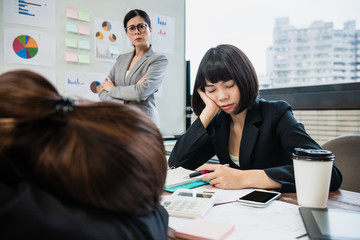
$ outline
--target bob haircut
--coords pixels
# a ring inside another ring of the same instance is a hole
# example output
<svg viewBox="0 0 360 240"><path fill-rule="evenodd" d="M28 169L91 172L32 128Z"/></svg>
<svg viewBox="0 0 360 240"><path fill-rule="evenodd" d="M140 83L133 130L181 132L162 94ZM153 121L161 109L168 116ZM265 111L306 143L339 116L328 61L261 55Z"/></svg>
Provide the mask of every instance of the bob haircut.
<svg viewBox="0 0 360 240"><path fill-rule="evenodd" d="M194 112L198 117L205 107L205 104L198 93L197 89L203 90L206 85L206 80L212 83L216 83L220 81L225 81L234 80L240 92L240 101L235 110L235 114L239 113L253 105L259 93L259 88L257 76L254 67L246 55L238 48L232 45L226 45L224 44L208 50L201 61L196 78L193 91L192 102Z"/></svg>
<svg viewBox="0 0 360 240"><path fill-rule="evenodd" d="M144 11L143 10L135 9L130 11L129 11L124 18L123 23L125 29L127 28L127 24L129 20L137 16L139 16L143 18L147 24L150 29L151 27L151 23L149 15Z"/></svg>

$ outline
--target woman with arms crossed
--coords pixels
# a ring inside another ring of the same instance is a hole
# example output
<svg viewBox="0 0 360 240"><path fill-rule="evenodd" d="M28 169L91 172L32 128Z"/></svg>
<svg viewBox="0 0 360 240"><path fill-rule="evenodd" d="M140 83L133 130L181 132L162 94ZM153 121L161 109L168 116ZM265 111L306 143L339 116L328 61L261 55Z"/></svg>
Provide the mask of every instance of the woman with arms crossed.
<svg viewBox="0 0 360 240"><path fill-rule="evenodd" d="M167 168L162 136L156 126L145 114L135 107L111 102L75 102L59 95L56 89L44 78L30 71L12 71L0 76L0 239L26 239L30 236L35 239L88 239L92 240L113 239L167 239L168 215L165 209L159 204L165 180Z"/></svg>
<svg viewBox="0 0 360 240"><path fill-rule="evenodd" d="M276 189L282 192L295 192L295 182L291 155L296 147L311 149L319 149L320 147L305 131L304 126L296 121L292 114L290 105L283 101L268 101L258 98L258 82L256 73L250 61L242 51L231 45L220 45L207 51L200 64L195 83L192 102L194 111L198 117L183 136L178 140L169 159L168 164L175 167L182 166L189 169L206 170L212 171L203 176L203 180L218 188L227 189L257 188L268 189ZM333 165L331 184L331 190L335 190L340 187L342 180L341 172ZM204 164L215 155L219 158L220 164ZM222 166L229 163L229 167Z"/></svg>
<svg viewBox="0 0 360 240"><path fill-rule="evenodd" d="M156 54L150 44L149 39L152 29L150 19L147 13L141 10L136 9L128 12L123 22L126 33L129 39L135 48L133 52L123 54L119 56L108 77L102 84L99 94L99 98L104 101L107 100L113 100L136 106L143 110L159 128L160 123L158 111L156 107L154 94L159 88L162 83L168 62L167 58L163 55Z"/></svg>

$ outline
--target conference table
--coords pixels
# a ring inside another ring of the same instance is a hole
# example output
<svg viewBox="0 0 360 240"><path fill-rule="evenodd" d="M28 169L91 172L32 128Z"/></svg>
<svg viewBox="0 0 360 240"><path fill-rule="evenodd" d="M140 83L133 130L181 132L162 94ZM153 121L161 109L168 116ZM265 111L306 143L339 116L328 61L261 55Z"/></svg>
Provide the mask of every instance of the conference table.
<svg viewBox="0 0 360 240"><path fill-rule="evenodd" d="M339 190L330 192L329 194L328 203L327 207L329 208L351 210L356 211L360 211L360 193L341 189ZM278 200L285 202L297 205L296 193L283 193L280 199ZM175 231L169 227L168 232L168 239L181 239L175 237Z"/></svg>
<svg viewBox="0 0 360 240"><path fill-rule="evenodd" d="M341 209L357 211L360 211L360 192L355 192L341 189L336 191L330 191L328 199L327 208ZM282 193L282 195L280 199L277 200L292 204L297 205L297 202L296 193ZM175 231L169 227L168 232L168 239L173 239L171 240L177 239L181 240L180 239L175 237ZM171 151L174 144L174 143L169 144L171 145L166 145L167 154L167 158L168 157ZM169 193L164 193L167 194L171 194ZM302 240L302 238L299 239Z"/></svg>
<svg viewBox="0 0 360 240"><path fill-rule="evenodd" d="M340 189L340 190L330 192L329 195L327 207L330 208L335 208L351 210L360 211L360 193L351 191L344 190ZM296 195L296 193L283 193L281 198L278 200L290 203L297 204Z"/></svg>

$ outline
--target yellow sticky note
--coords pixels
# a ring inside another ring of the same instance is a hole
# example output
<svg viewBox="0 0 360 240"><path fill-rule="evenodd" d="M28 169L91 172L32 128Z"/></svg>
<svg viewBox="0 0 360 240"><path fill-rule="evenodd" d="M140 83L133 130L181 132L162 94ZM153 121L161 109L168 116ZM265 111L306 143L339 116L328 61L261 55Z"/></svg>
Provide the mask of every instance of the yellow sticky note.
<svg viewBox="0 0 360 240"><path fill-rule="evenodd" d="M78 12L78 16L79 20L87 22L91 21L90 20L90 15L89 11L81 9L79 9Z"/></svg>
<svg viewBox="0 0 360 240"><path fill-rule="evenodd" d="M79 47L78 46L78 40L77 36L73 36L67 35L65 38L65 43L66 47L75 48Z"/></svg>
<svg viewBox="0 0 360 240"><path fill-rule="evenodd" d="M83 63L88 64L90 63L90 55L87 53L80 52L79 51L78 56L79 63Z"/></svg>

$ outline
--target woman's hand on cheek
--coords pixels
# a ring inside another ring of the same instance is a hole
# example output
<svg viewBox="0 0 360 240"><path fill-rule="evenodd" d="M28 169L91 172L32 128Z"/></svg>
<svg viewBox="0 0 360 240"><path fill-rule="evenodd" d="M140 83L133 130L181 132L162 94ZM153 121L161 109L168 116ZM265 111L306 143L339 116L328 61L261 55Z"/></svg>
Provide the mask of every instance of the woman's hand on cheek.
<svg viewBox="0 0 360 240"><path fill-rule="evenodd" d="M207 128L211 121L216 115L220 110L220 109L214 101L207 96L205 92L204 93L201 89L197 89L197 91L200 96L204 102L205 103L205 107L202 111L199 117L205 129L206 128Z"/></svg>
<svg viewBox="0 0 360 240"><path fill-rule="evenodd" d="M207 96L205 92L200 89L197 89L197 91L201 98L205 104L205 108L211 109L212 110L217 113L218 111L219 113L220 109L218 105L209 97Z"/></svg>
<svg viewBox="0 0 360 240"><path fill-rule="evenodd" d="M201 98L204 101L205 105L205 109L203 110L209 111L216 114L217 113L220 111L220 107L209 97L208 96L205 92L200 89L197 90Z"/></svg>

